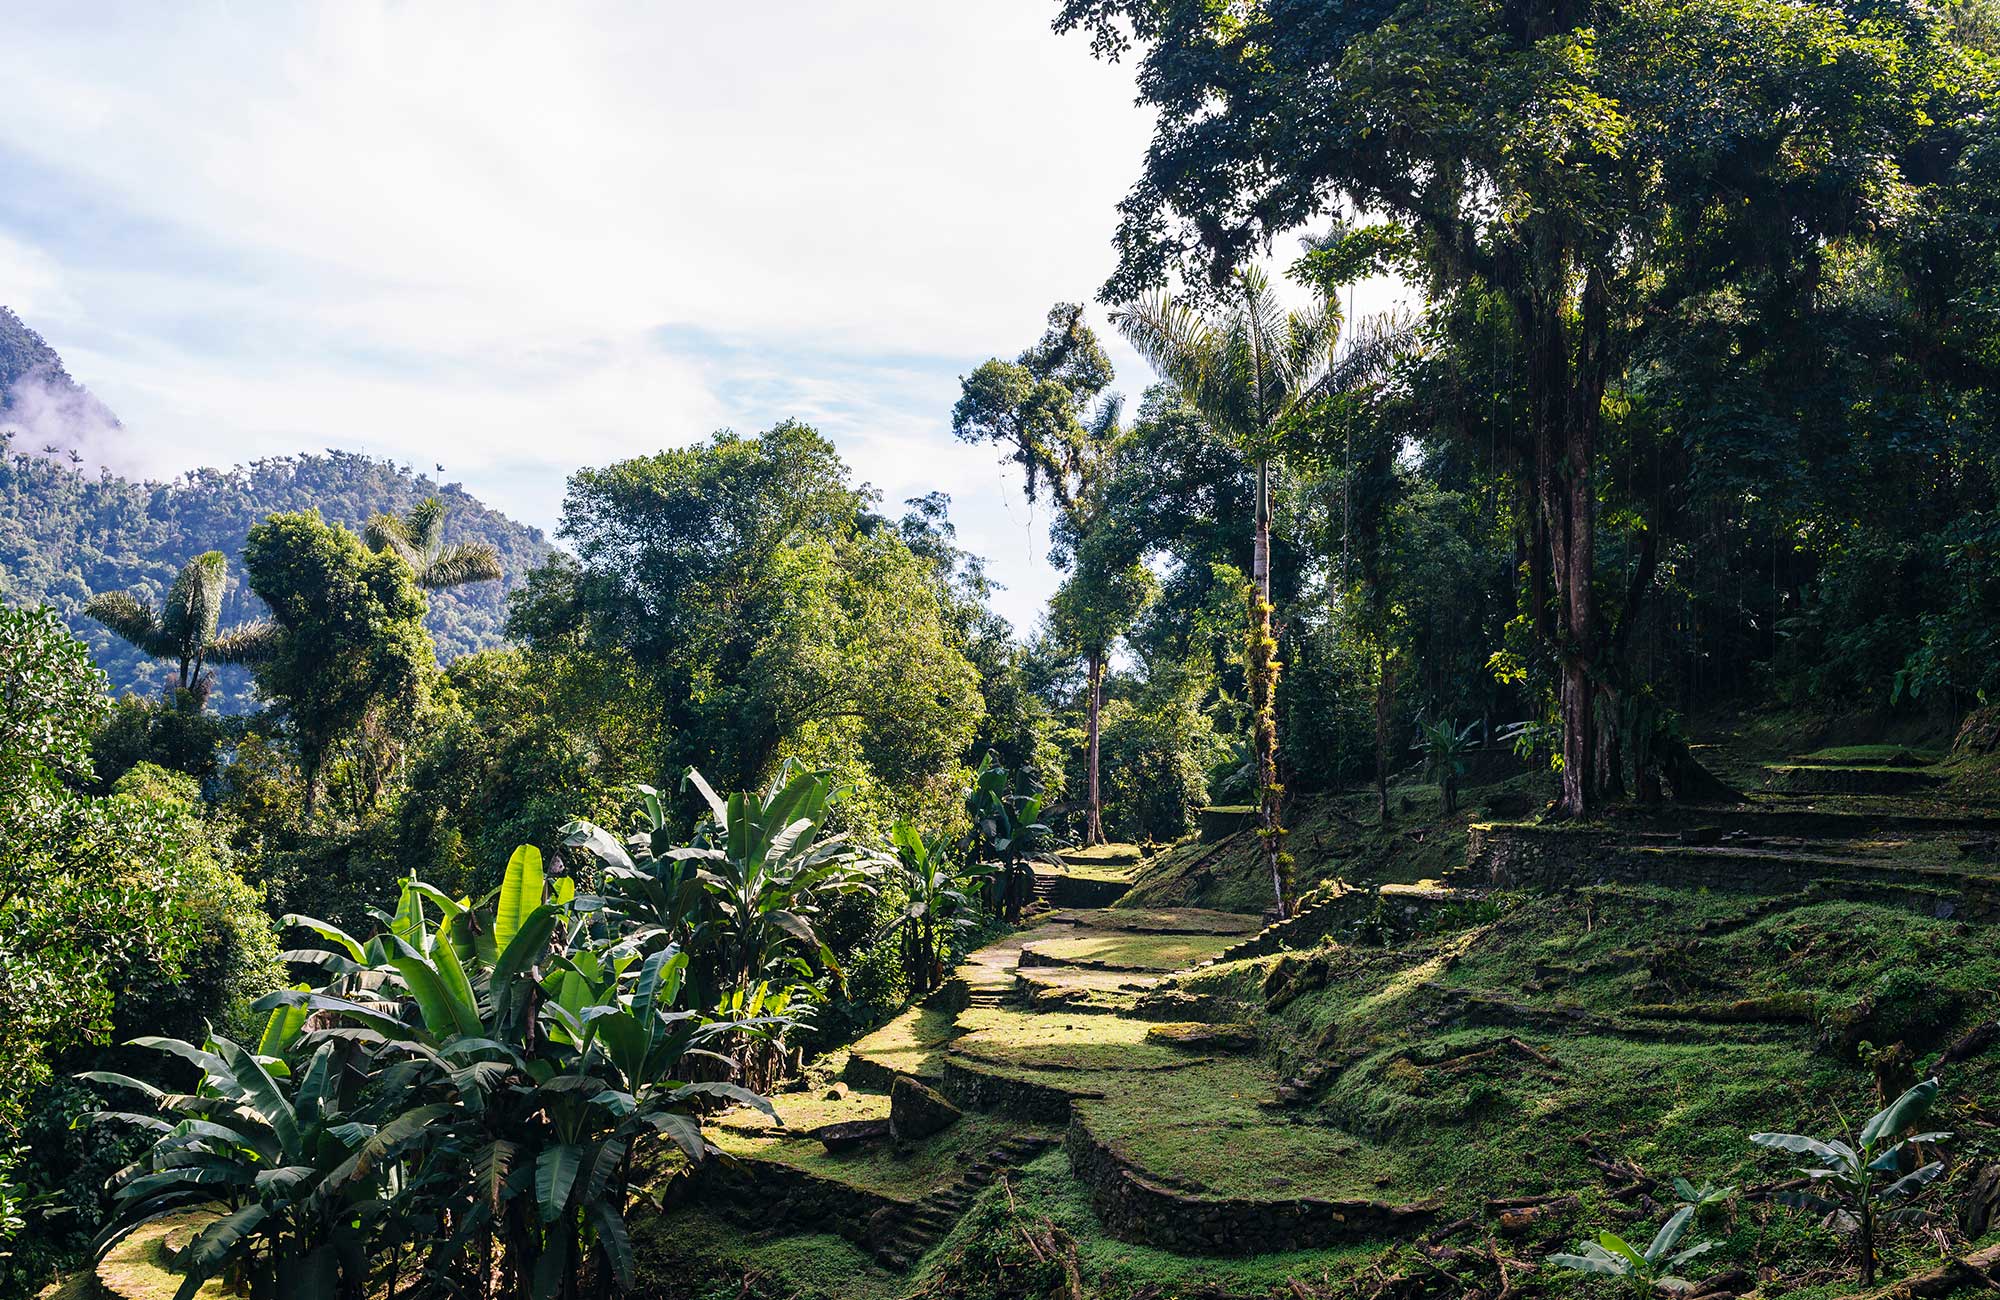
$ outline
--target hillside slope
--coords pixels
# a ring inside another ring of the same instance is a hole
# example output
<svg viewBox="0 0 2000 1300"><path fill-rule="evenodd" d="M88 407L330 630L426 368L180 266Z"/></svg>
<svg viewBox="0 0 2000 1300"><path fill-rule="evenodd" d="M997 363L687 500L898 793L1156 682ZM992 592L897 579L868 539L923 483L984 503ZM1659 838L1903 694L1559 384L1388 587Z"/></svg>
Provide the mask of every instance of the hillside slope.
<svg viewBox="0 0 2000 1300"><path fill-rule="evenodd" d="M358 529L374 512L402 510L433 493L446 502L449 540L485 540L499 549L504 580L433 594L428 625L442 659L499 643L507 594L550 549L541 533L484 506L457 484L440 484L391 462L345 452L270 458L230 470L201 469L167 483L130 481L108 473L86 475L53 458L8 445L0 456L0 595L13 604L47 601L61 611L110 677L113 692L157 690L171 674L171 666L148 660L80 613L92 593L128 589L157 602L183 563L208 549L230 556L233 579L222 619L225 628L263 613L261 603L241 584L240 551L249 528L271 512L317 507L326 518ZM247 676L240 669L219 670L214 702L227 710L247 705Z"/></svg>

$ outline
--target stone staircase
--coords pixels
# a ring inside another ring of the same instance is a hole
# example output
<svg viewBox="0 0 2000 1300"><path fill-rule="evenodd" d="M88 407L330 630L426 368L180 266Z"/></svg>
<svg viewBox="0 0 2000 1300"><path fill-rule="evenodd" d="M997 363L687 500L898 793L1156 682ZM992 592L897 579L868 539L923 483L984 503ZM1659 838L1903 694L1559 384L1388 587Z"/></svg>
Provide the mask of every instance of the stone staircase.
<svg viewBox="0 0 2000 1300"><path fill-rule="evenodd" d="M1023 1134L1009 1139L974 1163L959 1180L920 1199L907 1211L882 1211L870 1228L876 1262L895 1272L907 1272L953 1228L982 1190L1003 1172L1023 1166L1056 1144L1055 1138Z"/></svg>

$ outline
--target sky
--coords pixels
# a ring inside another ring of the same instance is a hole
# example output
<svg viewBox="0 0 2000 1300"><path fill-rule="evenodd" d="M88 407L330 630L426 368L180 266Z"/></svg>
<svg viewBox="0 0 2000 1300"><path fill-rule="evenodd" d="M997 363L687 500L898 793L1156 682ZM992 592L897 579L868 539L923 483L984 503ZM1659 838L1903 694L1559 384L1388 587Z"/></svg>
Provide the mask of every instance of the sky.
<svg viewBox="0 0 2000 1300"><path fill-rule="evenodd" d="M15 2L0 50L0 303L14 308L122 423L105 458L122 472L152 476L330 447L380 454L444 476L522 521L553 530L570 471L796 416L822 429L889 507L933 489L950 493L962 545L987 558L1001 612L1026 634L1058 578L1046 563L1046 524L992 448L955 443L948 422L961 374L1032 343L1053 303L1091 299L1112 268L1115 207L1139 169L1152 117L1134 103L1131 67L1093 60L1084 37L1052 34L1053 0L741 0L737 3L266 3L98 4ZM1152 378L1092 304L1092 316L1130 395Z"/></svg>

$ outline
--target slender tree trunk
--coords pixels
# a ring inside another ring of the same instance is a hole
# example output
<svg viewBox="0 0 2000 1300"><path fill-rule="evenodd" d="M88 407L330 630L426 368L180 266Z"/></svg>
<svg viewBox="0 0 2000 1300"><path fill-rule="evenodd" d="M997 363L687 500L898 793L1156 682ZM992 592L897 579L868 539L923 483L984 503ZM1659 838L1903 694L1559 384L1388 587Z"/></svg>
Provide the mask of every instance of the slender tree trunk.
<svg viewBox="0 0 2000 1300"><path fill-rule="evenodd" d="M1275 909L1281 918L1289 915L1287 868L1289 857L1282 849L1281 789L1277 780L1277 735L1275 689L1280 669L1272 627L1272 608L1270 600L1270 505L1268 460L1257 463L1255 529L1253 540L1253 590L1250 602L1250 653L1248 657L1249 692L1259 788L1260 842L1273 886Z"/></svg>
<svg viewBox="0 0 2000 1300"><path fill-rule="evenodd" d="M1374 715L1375 729L1375 763L1379 821L1386 825L1392 817L1387 790L1387 782L1390 766L1389 743L1394 684L1389 656L1385 647L1378 646L1378 672Z"/></svg>
<svg viewBox="0 0 2000 1300"><path fill-rule="evenodd" d="M1102 827L1100 777L1100 715L1104 666L1103 651L1093 648L1088 655L1088 808L1085 840L1087 845L1102 845L1105 841Z"/></svg>

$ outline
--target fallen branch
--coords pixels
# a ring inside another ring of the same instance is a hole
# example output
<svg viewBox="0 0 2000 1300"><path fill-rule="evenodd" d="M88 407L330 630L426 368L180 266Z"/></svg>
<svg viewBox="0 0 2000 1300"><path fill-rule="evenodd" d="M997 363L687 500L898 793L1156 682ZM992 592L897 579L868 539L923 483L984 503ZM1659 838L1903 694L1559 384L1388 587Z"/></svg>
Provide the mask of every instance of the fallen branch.
<svg viewBox="0 0 2000 1300"><path fill-rule="evenodd" d="M1867 1294L1857 1300L1918 1300L1925 1297L1941 1297L1970 1286L2000 1287L2000 1246L1991 1246L1963 1257L1949 1260L1936 1269L1914 1276Z"/></svg>
<svg viewBox="0 0 2000 1300"><path fill-rule="evenodd" d="M1939 1065L1949 1065L1959 1063L1983 1052L2000 1037L2000 1021L1989 1021L1974 1028L1948 1046L1939 1058Z"/></svg>
<svg viewBox="0 0 2000 1300"><path fill-rule="evenodd" d="M1523 1232L1538 1224L1558 1217L1580 1207L1580 1198L1572 1194L1532 1205L1502 1210L1499 1216L1499 1228L1505 1232Z"/></svg>

